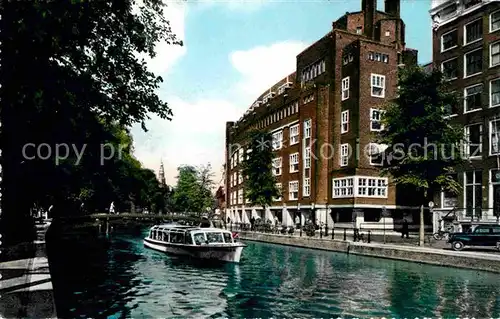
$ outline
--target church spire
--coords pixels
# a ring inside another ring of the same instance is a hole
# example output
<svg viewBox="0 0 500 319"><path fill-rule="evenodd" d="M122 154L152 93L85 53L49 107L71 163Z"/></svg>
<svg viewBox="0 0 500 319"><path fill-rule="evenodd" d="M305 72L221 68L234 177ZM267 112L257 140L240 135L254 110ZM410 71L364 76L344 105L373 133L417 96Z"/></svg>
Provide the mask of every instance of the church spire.
<svg viewBox="0 0 500 319"><path fill-rule="evenodd" d="M166 187L166 181L163 162L162 160L161 163L159 171L159 176L160 186L164 188Z"/></svg>

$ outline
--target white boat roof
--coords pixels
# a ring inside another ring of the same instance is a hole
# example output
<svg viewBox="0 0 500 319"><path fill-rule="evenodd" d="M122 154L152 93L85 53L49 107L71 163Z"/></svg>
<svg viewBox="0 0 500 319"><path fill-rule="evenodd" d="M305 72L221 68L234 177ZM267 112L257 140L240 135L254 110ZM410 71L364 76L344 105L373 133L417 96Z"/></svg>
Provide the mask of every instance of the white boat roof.
<svg viewBox="0 0 500 319"><path fill-rule="evenodd" d="M230 233L230 231L223 229L211 227L203 228L204 227L194 226L181 225L173 224L160 224L162 225L157 225L153 226L150 230L177 230L187 232L185 231L190 231L211 232L221 232Z"/></svg>

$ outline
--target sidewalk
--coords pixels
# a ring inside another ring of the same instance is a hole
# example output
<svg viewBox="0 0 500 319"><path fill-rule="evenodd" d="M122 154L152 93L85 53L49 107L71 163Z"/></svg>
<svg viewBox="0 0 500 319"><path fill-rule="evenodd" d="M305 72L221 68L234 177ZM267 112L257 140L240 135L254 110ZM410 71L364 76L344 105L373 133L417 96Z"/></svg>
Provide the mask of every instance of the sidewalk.
<svg viewBox="0 0 500 319"><path fill-rule="evenodd" d="M5 318L57 318L54 300L53 291L48 261L45 250L45 233L50 224L37 225L37 232L38 240L30 245L21 245L2 251L2 254L6 253L11 256L18 256L13 260L11 260L0 263L0 271L2 276L0 280L0 317ZM32 255L27 258L26 254Z"/></svg>
<svg viewBox="0 0 500 319"><path fill-rule="evenodd" d="M450 249L446 249L434 247L423 247L412 244L401 244L373 242L356 242L339 238L332 240L331 237L322 237L294 236L286 235L244 231L240 233L240 238L244 240L265 242L269 243L316 249L347 253L349 254L400 260L444 266L470 269L500 273L500 254L495 249L479 251L476 249L473 251L454 251Z"/></svg>

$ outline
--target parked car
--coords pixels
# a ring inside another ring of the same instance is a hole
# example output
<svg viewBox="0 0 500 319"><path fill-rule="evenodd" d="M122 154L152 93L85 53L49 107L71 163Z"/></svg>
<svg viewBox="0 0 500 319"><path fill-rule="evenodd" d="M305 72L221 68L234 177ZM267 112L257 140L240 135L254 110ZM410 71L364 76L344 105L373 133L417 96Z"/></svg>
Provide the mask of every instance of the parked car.
<svg viewBox="0 0 500 319"><path fill-rule="evenodd" d="M500 225L496 224L482 224L471 227L467 232L457 233L451 233L447 243L450 243L453 250L458 251L462 250L466 246L478 246L495 247L500 250Z"/></svg>

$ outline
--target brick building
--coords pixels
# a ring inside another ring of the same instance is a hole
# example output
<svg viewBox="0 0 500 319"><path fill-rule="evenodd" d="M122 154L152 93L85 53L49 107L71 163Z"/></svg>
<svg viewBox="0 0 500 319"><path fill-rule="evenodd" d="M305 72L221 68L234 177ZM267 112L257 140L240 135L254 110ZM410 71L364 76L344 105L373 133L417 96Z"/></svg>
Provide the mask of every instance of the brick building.
<svg viewBox="0 0 500 319"><path fill-rule="evenodd" d="M500 2L491 0L449 0L447 1L433 1L430 12L433 22L433 60L434 66L442 69L454 90L463 95L463 103L449 109L453 121L463 126L466 139L465 152L468 158L467 163L458 169L455 177L463 186L463 193L458 196L444 192L435 197L437 215L436 219L454 208L459 221L466 226L476 222L496 221L495 213L499 212L500 198L500 138Z"/></svg>
<svg viewBox="0 0 500 319"><path fill-rule="evenodd" d="M417 64L417 51L405 48L405 25L400 16L400 0L385 0L385 12L378 11L376 0L362 0L362 11L345 14L332 24L332 30L297 56L296 71L281 80L263 93L237 122L227 122L226 127L226 193L227 213L233 221L248 223L252 216L270 219L277 217L284 225L292 225L298 216L304 222L308 220L326 223L331 226L333 222L352 226L355 220L358 227L369 228L393 227L393 221L402 219L403 213L418 217L418 211L413 215L414 206L400 196L396 197L396 189L387 178L379 177L381 146L372 143L375 133L381 130L380 115L384 104L395 95L397 84L397 69L405 64ZM268 130L272 133L274 150L273 171L282 194L266 211L259 207L251 207L245 200L242 175L240 169L246 151L243 133L252 129ZM387 212L385 221L380 218L384 207Z"/></svg>

